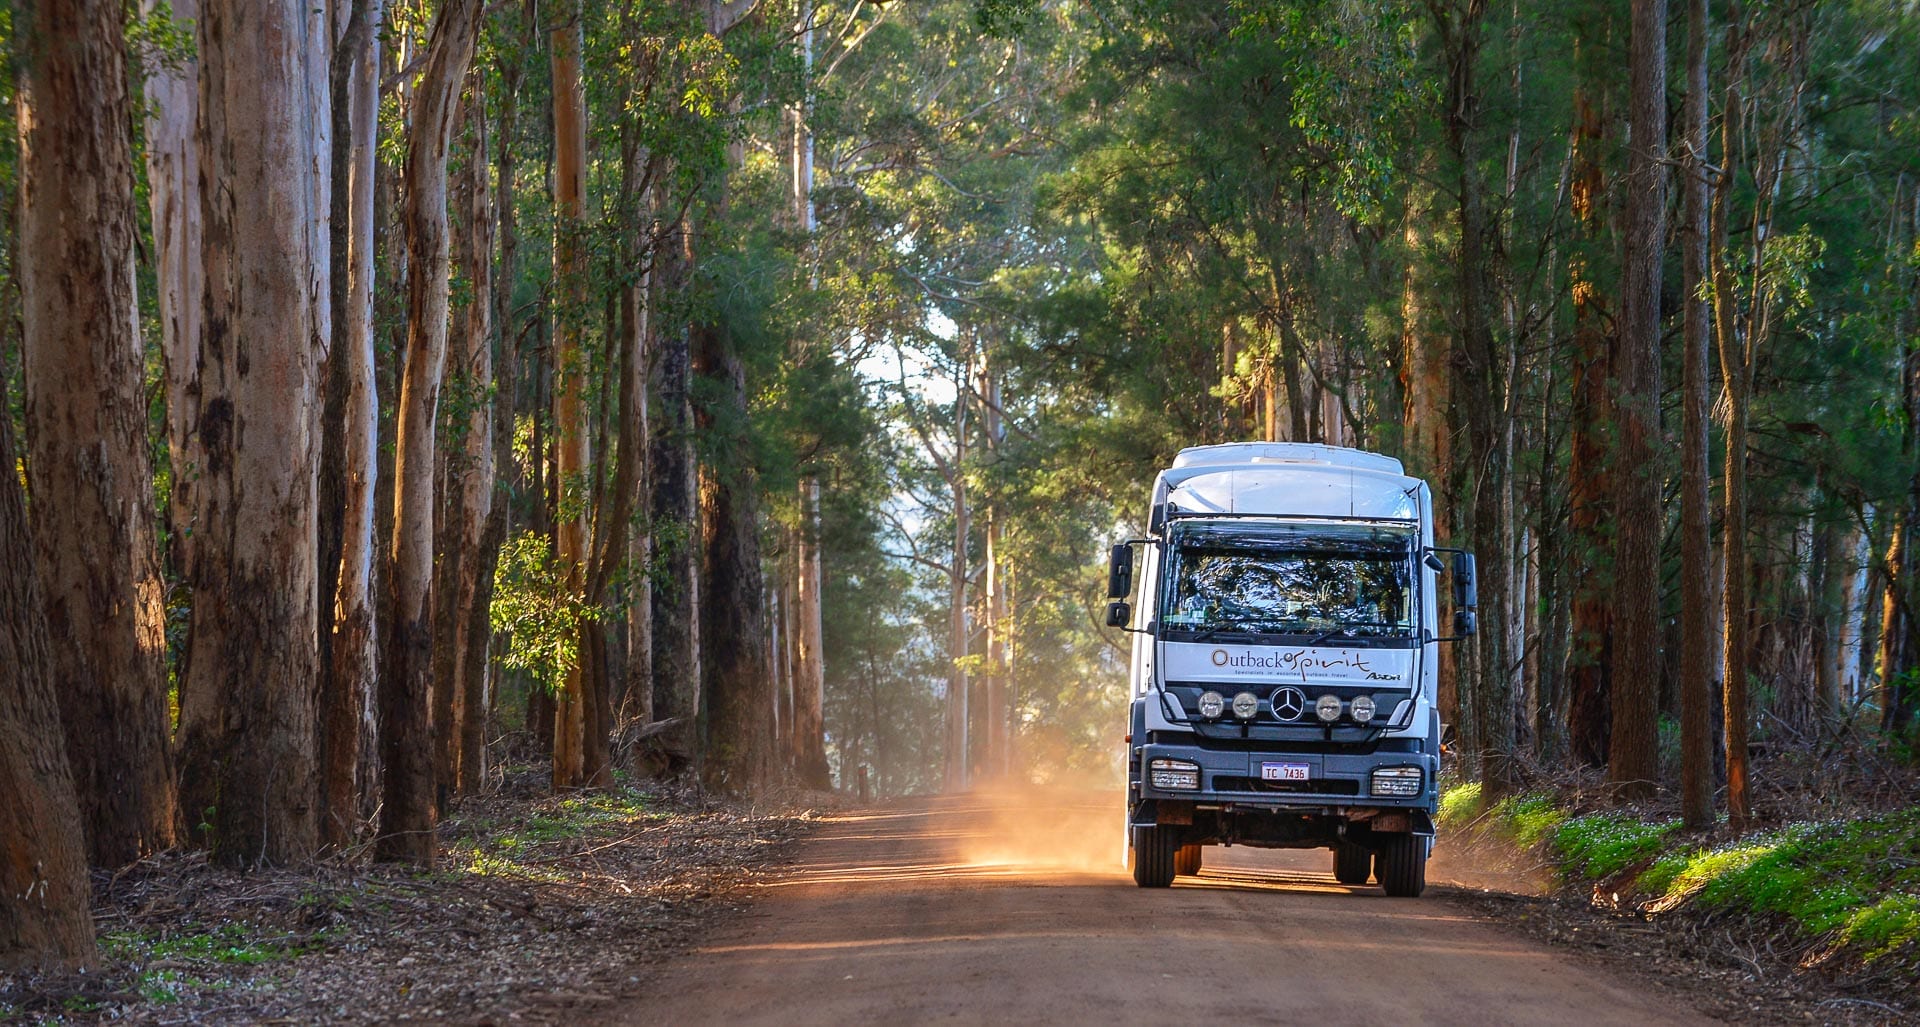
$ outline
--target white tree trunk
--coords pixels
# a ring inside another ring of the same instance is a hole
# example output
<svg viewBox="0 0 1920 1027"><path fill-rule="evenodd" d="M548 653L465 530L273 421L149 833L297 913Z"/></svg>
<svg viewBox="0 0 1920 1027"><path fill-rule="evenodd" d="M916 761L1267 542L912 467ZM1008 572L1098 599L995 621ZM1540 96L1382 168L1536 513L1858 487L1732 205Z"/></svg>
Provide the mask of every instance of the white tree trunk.
<svg viewBox="0 0 1920 1027"><path fill-rule="evenodd" d="M487 178L487 125L482 102L483 79L470 75L467 122L473 140L467 152L466 181L459 193L465 204L462 262L471 291L462 308L464 350L454 356L465 396L466 423L454 474L459 491L460 523L455 527L460 555L454 618L453 674L445 686L452 691L453 719L447 730L458 732L454 777L463 791L479 780L484 747L481 727L485 716L486 617L475 606L481 602L481 554L494 499L496 461L493 445L493 406L487 393L493 384L491 262L494 218Z"/></svg>
<svg viewBox="0 0 1920 1027"><path fill-rule="evenodd" d="M198 59L189 58L177 64L157 63L145 83L146 110L145 133L151 221L156 253L156 286L168 396L166 425L171 468L169 510L173 536L171 544L178 571L190 575L192 490L203 463L195 448L194 418L197 410L198 370L195 360L201 332L201 276L198 180L200 164L194 133L198 100ZM199 0L172 0L171 9L176 25L189 28L198 15ZM152 18L160 0L142 0L142 15Z"/></svg>
<svg viewBox="0 0 1920 1027"><path fill-rule="evenodd" d="M350 817L355 794L374 788L375 782L362 779L377 729L377 642L374 623L374 566L378 456L378 405L374 330L375 182L381 29L384 21L384 0L370 0L367 16L371 23L370 41L348 80L352 140L348 152L347 250L335 256L345 261L348 280L346 309L334 312L344 325L340 346L332 356L341 368L336 381L343 381L343 488L342 547L330 617L333 683L349 698L340 713L358 710L358 729L350 731L344 721L328 732L329 750L324 756L329 789L345 789L344 803L330 803L334 815Z"/></svg>

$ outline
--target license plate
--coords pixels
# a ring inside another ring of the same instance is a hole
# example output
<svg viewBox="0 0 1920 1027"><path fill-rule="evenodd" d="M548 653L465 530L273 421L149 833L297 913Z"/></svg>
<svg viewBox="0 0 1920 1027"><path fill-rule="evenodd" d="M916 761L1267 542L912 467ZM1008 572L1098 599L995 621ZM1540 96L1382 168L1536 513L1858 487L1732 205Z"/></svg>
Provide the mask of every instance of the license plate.
<svg viewBox="0 0 1920 1027"><path fill-rule="evenodd" d="M1293 763L1262 763L1261 768L1261 778L1267 781L1309 781L1309 765Z"/></svg>

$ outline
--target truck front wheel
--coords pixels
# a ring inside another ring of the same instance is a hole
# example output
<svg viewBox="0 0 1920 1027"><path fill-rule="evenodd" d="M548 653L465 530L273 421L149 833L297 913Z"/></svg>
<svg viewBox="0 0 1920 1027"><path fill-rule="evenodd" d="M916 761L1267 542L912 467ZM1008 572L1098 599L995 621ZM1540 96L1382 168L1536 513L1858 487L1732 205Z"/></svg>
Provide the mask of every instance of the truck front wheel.
<svg viewBox="0 0 1920 1027"><path fill-rule="evenodd" d="M1394 835L1375 855L1375 874L1387 895L1395 897L1419 897L1424 890L1427 855L1426 838L1411 834Z"/></svg>
<svg viewBox="0 0 1920 1027"><path fill-rule="evenodd" d="M1173 830L1149 826L1137 826L1132 829L1132 875L1138 887L1167 888L1173 881L1176 871L1176 857L1181 847L1180 840Z"/></svg>
<svg viewBox="0 0 1920 1027"><path fill-rule="evenodd" d="M1372 874L1373 852L1349 841L1338 841L1334 848L1334 876L1339 883L1347 885L1365 885Z"/></svg>
<svg viewBox="0 0 1920 1027"><path fill-rule="evenodd" d="M1175 860L1175 873L1182 876L1194 876L1199 874L1202 867L1202 846L1196 843L1183 846L1178 850Z"/></svg>

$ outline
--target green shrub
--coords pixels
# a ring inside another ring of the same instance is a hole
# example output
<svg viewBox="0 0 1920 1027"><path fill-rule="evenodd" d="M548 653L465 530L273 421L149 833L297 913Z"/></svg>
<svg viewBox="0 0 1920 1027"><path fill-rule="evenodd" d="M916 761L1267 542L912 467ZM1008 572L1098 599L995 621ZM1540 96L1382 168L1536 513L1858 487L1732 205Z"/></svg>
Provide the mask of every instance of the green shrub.
<svg viewBox="0 0 1920 1027"><path fill-rule="evenodd" d="M1638 882L1667 906L1691 899L1705 907L1783 916L1812 934L1838 933L1840 941L1870 961L1920 941L1920 867L1908 854L1920 850L1920 810L1846 822L1792 825L1722 846L1661 857Z"/></svg>
<svg viewBox="0 0 1920 1027"><path fill-rule="evenodd" d="M1678 820L1650 823L1625 814L1613 813L1595 813L1566 820L1553 833L1553 845L1565 869L1586 879L1605 879L1656 855L1680 825Z"/></svg>
<svg viewBox="0 0 1920 1027"><path fill-rule="evenodd" d="M1865 950L1867 960L1871 961L1903 947L1920 943L1920 896L1909 894L1895 894L1883 898L1874 904L1857 909L1847 918L1842 939L1847 945Z"/></svg>
<svg viewBox="0 0 1920 1027"><path fill-rule="evenodd" d="M1664 895L1668 893L1673 883L1686 868L1694 853L1684 850L1664 853L1658 856L1636 881L1635 886L1641 892L1654 895Z"/></svg>
<svg viewBox="0 0 1920 1027"><path fill-rule="evenodd" d="M1793 824L1711 847L1672 847L1682 825L1676 820L1646 821L1625 813L1605 812L1574 816L1545 794L1513 796L1485 808L1484 794L1476 783L1450 788L1443 797L1438 822L1444 830L1490 829L1525 849L1545 848L1566 878L1576 881L1604 879L1647 863L1634 885L1654 909L1669 909L1687 902L1746 915L1785 918L1812 936L1825 936L1869 962L1920 948L1920 814L1919 808L1849 821Z"/></svg>
<svg viewBox="0 0 1920 1027"><path fill-rule="evenodd" d="M1449 831L1462 830L1483 811L1482 788L1480 782L1470 782L1447 789L1441 798L1437 819L1437 827Z"/></svg>
<svg viewBox="0 0 1920 1027"><path fill-rule="evenodd" d="M1493 819L1523 848L1534 848L1551 835L1568 819L1568 813L1557 806L1552 796L1541 794L1510 797L1495 805L1491 812Z"/></svg>

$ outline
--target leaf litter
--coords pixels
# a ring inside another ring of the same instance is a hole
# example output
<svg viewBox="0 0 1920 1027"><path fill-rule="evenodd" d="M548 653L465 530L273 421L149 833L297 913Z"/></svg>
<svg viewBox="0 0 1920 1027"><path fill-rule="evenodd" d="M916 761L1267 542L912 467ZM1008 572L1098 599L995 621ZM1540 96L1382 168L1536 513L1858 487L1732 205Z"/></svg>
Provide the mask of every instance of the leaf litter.
<svg viewBox="0 0 1920 1027"><path fill-rule="evenodd" d="M86 974L0 974L0 1021L39 1023L235 1024L396 1022L553 1023L578 1019L636 997L652 965L686 948L717 919L741 908L747 888L776 871L815 817L796 800L752 807L669 785L549 796L531 771L511 779L500 792L462 799L441 827L442 855L433 872L371 862L365 848L302 866L241 872L211 863L204 852L165 852L95 878L95 921L101 940L101 966Z"/></svg>

